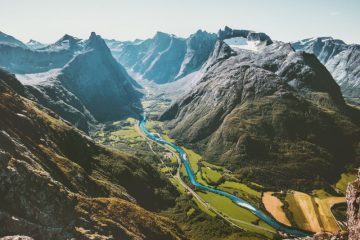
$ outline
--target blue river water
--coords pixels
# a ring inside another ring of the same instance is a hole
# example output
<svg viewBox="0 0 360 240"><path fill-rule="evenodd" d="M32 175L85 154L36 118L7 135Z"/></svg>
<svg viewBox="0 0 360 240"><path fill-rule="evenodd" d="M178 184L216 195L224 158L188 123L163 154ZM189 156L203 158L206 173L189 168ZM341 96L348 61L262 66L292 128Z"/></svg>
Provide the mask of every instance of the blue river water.
<svg viewBox="0 0 360 240"><path fill-rule="evenodd" d="M276 220L266 214L251 204L244 200L234 195L227 192L223 191L207 186L200 184L196 179L190 164L188 160L186 152L180 147L161 138L158 134L150 132L145 126L146 118L145 115L139 122L139 126L142 131L151 139L163 145L167 145L175 149L179 156L186 169L188 177L192 185L201 189L207 191L229 198L233 202L239 206L244 208L248 210L265 222L276 229L287 234L298 237L303 237L312 235L312 233L300 230L295 228L289 227L276 221Z"/></svg>

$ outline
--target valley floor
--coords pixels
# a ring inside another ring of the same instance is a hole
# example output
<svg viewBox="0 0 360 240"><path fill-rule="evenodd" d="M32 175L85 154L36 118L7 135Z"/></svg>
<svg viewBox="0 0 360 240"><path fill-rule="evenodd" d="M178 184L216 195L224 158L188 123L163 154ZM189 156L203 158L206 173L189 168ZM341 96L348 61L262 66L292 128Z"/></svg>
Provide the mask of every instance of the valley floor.
<svg viewBox="0 0 360 240"><path fill-rule="evenodd" d="M177 188L182 197L190 197L192 203L182 207L186 209L186 220L179 221L179 216L170 210L164 213L178 221L183 228L189 232L191 227L186 221L197 220L199 212L206 215L208 219L222 219L222 224L227 223L231 230L226 237L222 236L223 239L228 239L237 234L243 237L251 236L260 239L274 239L277 235L276 230L258 218L249 211L240 207L225 197L198 189L192 189L187 179L186 170L172 149L162 147L146 138L139 130L137 124L137 119L129 118L125 120L105 124L98 132L93 133L97 142L138 155L155 155L158 161L154 163L157 167ZM188 155L191 166L198 182L206 186L211 186L238 196L244 199L285 225L313 232L325 231L335 233L344 228L344 223L341 219L344 211L335 208L341 203L345 201L344 193L347 183L354 178L355 174L344 174L334 188L336 195L329 193L322 189L315 190L311 193L304 193L290 190L275 192L256 183L250 182L241 182L228 170L223 167L209 163L199 154L190 148L182 146ZM149 119L146 123L146 128L152 132L160 134L163 139L170 142L176 142L169 137L163 123L156 120L160 113L172 102L163 95L154 94L152 85L145 85L146 97L142 103ZM210 239L206 235L198 236L193 231L192 239Z"/></svg>

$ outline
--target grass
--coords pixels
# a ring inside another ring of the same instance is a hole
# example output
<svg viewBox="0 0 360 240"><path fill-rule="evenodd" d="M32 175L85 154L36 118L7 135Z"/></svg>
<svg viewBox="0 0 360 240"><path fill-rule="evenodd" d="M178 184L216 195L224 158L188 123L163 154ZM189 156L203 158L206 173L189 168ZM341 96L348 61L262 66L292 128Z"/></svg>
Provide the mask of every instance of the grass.
<svg viewBox="0 0 360 240"><path fill-rule="evenodd" d="M191 216L195 211L195 209L194 208L190 208L187 212L187 216Z"/></svg>
<svg viewBox="0 0 360 240"><path fill-rule="evenodd" d="M222 178L222 174L217 171L214 170L208 167L202 167L201 170L202 175L204 179L209 183L207 184L213 185L218 183Z"/></svg>
<svg viewBox="0 0 360 240"><path fill-rule="evenodd" d="M335 204L345 202L345 197L335 197L331 195L322 189L315 190L314 196L299 192L288 193L285 199L289 206L289 209L292 214L294 220L298 227L309 231L316 232L324 231L328 232L337 233L340 229L331 211L331 207Z"/></svg>
<svg viewBox="0 0 360 240"><path fill-rule="evenodd" d="M263 229L258 228L257 226L252 223L258 223L258 225L267 229L274 232L274 229L259 219L249 211L245 209L240 207L227 198L210 192L202 193L204 192L198 192L199 196L211 205L224 214L229 217L241 221L234 221L238 225L245 230L260 234L265 236L271 239L273 236L273 234ZM239 222L242 221L247 223Z"/></svg>
<svg viewBox="0 0 360 240"><path fill-rule="evenodd" d="M194 173L197 173L199 171L198 164L198 162L203 158L200 155L189 149L183 147L183 148L186 153L188 157L189 162Z"/></svg>
<svg viewBox="0 0 360 240"><path fill-rule="evenodd" d="M251 195L257 198L261 199L261 192L259 192L251 188L244 184L236 182L230 181L225 181L225 182L221 184L218 188L225 191L233 193L237 193L236 192L241 195Z"/></svg>
<svg viewBox="0 0 360 240"><path fill-rule="evenodd" d="M166 173L173 171L172 170L172 168L168 167L162 167L160 170L161 172Z"/></svg>
<svg viewBox="0 0 360 240"><path fill-rule="evenodd" d="M130 128L126 127L126 128L112 132L110 137L127 138L134 138L141 137L139 133L133 128L132 127Z"/></svg>
<svg viewBox="0 0 360 240"><path fill-rule="evenodd" d="M150 130L154 130L156 126L157 127L160 123L158 121L148 120L147 122L146 120L145 127Z"/></svg>
<svg viewBox="0 0 360 240"><path fill-rule="evenodd" d="M177 189L181 194L185 194L186 193L186 189L183 187L184 186L180 184L176 178L172 177L168 179L175 185Z"/></svg>
<svg viewBox="0 0 360 240"><path fill-rule="evenodd" d="M315 193L315 197L316 197L320 199L324 199L333 196L324 190L322 189L318 189L314 191Z"/></svg>
<svg viewBox="0 0 360 240"><path fill-rule="evenodd" d="M314 205L314 201L312 197L304 193L299 192L295 192L286 196L286 200L289 204L289 209L292 213L295 221L298 226L303 229L314 232L321 232L321 226L318 220L317 210Z"/></svg>
<svg viewBox="0 0 360 240"><path fill-rule="evenodd" d="M335 187L340 190L343 194L346 194L346 189L349 182L351 182L355 180L357 176L356 174L344 173L340 175L342 176L341 177L340 180L336 183Z"/></svg>

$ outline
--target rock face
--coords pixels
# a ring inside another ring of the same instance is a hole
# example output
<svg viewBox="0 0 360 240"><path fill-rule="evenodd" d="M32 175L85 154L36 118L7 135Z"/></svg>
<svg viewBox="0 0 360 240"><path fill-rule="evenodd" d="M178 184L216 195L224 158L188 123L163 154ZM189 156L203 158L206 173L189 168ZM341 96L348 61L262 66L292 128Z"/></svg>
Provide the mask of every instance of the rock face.
<svg viewBox="0 0 360 240"><path fill-rule="evenodd" d="M8 79L3 82L3 75L0 79L0 224L0 236L24 235L37 239L151 239L184 239L183 235L175 223L153 212L173 204L176 196L176 191L170 183L161 177L157 171L147 162L119 152L114 152L97 145L88 137L64 121L52 112L16 93L23 93L24 87L15 82Z"/></svg>
<svg viewBox="0 0 360 240"><path fill-rule="evenodd" d="M347 212L348 222L349 240L358 240L360 235L360 182L360 172L359 170L358 179L348 185L346 196L347 202Z"/></svg>
<svg viewBox="0 0 360 240"><path fill-rule="evenodd" d="M266 186L306 190L315 186L322 187L328 186L336 180L344 166L359 161L360 122L359 112L346 106L338 86L324 66L313 55L302 52L295 52L289 44L274 42L255 50L233 49L223 41L219 40L207 64L207 68L202 78L194 89L174 103L160 118L169 121L170 134L185 144L192 144L199 149L207 160L224 165L237 174L240 179L257 182ZM320 170L315 174L308 171L314 167ZM225 34L219 35L232 38L235 33Z"/></svg>
<svg viewBox="0 0 360 240"><path fill-rule="evenodd" d="M90 37L85 43L85 51L75 56L61 71L58 78L62 85L81 100L84 105L98 121L106 121L118 119L125 116L132 116L136 117L141 111L141 107L140 100L141 94L134 89L133 80L129 77L127 73L115 60L112 56L110 51L102 38L93 32Z"/></svg>
<svg viewBox="0 0 360 240"><path fill-rule="evenodd" d="M99 121L108 121L130 116L136 117L141 110L139 99L141 95L134 87L139 87L123 68L112 56L110 51L100 36L92 33L89 39L83 40L66 35L54 43L36 50L7 44L0 43L0 66L16 74L19 80L26 85L26 97L38 102L55 112L82 130L88 132L93 124Z"/></svg>
<svg viewBox="0 0 360 240"><path fill-rule="evenodd" d="M359 65L360 61L360 46L355 44L349 45L341 40L330 38L332 37L323 37L319 38L314 38L302 40L291 44L296 50L300 50L315 54L317 57L326 67L340 86L344 95L348 97L360 97L360 69Z"/></svg>
<svg viewBox="0 0 360 240"><path fill-rule="evenodd" d="M261 32L260 33L249 30L242 30L232 29L227 26L223 29L225 30L219 30L218 33L218 38L221 40L229 39L234 38L244 38L248 40L249 41L255 41L266 42L266 45L272 44L273 42L270 37L266 34Z"/></svg>
<svg viewBox="0 0 360 240"><path fill-rule="evenodd" d="M122 65L140 75L144 78L148 79L160 84L171 82L197 70L202 66L209 56L213 49L217 38L215 34L212 34L199 30L186 39L176 37L176 36L160 32L157 33L153 38L142 41L137 40L133 42L118 42L117 44L113 41L108 41L108 45L112 51L114 56Z"/></svg>
<svg viewBox="0 0 360 240"><path fill-rule="evenodd" d="M7 236L0 238L0 240L34 240L33 238L25 236L21 236L18 235L14 236Z"/></svg>

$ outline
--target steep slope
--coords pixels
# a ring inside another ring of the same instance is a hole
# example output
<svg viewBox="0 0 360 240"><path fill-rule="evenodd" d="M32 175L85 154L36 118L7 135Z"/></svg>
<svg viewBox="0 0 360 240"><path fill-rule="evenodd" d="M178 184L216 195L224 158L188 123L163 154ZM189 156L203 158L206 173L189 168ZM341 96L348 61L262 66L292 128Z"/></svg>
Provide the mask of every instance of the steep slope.
<svg viewBox="0 0 360 240"><path fill-rule="evenodd" d="M161 178L157 171L146 162L124 154L120 152L111 151L97 145L90 139L77 130L61 120L58 116L37 104L15 93L14 90L22 93L22 86L12 78L2 76L0 80L0 222L0 236L22 234L38 239L172 239L183 239L182 234L174 222L144 209L157 210L173 204L176 191L169 182Z"/></svg>
<svg viewBox="0 0 360 240"><path fill-rule="evenodd" d="M237 174L239 178L245 181L254 181L268 187L283 188L292 188L306 190L316 187L326 187L335 182L343 168L354 163L359 164L360 121L358 112L346 106L341 96L340 89L324 66L312 55L302 52L295 52L290 45L279 42L267 43L255 51L240 49L232 49L222 40L217 43L206 72L196 87L189 93L177 101L161 116L161 120L170 120L167 124L171 130L169 134L184 144L192 144L200 150L208 161L224 165ZM308 171L317 168L316 172ZM230 33L229 38L235 37Z"/></svg>
<svg viewBox="0 0 360 240"><path fill-rule="evenodd" d="M97 122L91 114L77 97L62 86L59 82L49 78L49 73L41 74L30 74L25 77L21 74L23 84L25 81L28 85L23 86L14 76L0 69L0 78L6 79L13 84L17 83L16 86L22 96L37 102L45 107L50 109L74 125L81 130L88 132Z"/></svg>
<svg viewBox="0 0 360 240"><path fill-rule="evenodd" d="M18 46L23 48L27 48L27 47L24 43L17 39L0 31L0 44L7 44L13 46Z"/></svg>
<svg viewBox="0 0 360 240"><path fill-rule="evenodd" d="M209 55L212 51L216 40L216 35L199 30L186 39L176 37L176 36L160 32L156 33L155 37L143 41L137 40L133 42L120 42L116 44L112 41L107 41L108 45L111 49L114 56L122 65L145 78L160 84L171 82L199 69L207 59Z"/></svg>
<svg viewBox="0 0 360 240"><path fill-rule="evenodd" d="M330 72L337 81L341 88L345 96L354 97L360 98L360 45L354 45L343 51L338 54L329 60L325 65Z"/></svg>
<svg viewBox="0 0 360 240"><path fill-rule="evenodd" d="M322 37L320 38L311 38L292 43L295 50L300 50L315 54L317 57L326 67L340 86L344 95L348 97L360 97L360 69L359 65L360 59L360 46L355 44L350 46L341 40L330 38L332 37Z"/></svg>
<svg viewBox="0 0 360 240"><path fill-rule="evenodd" d="M97 120L102 121L112 120L127 116L136 116L141 110L141 105L139 99L140 93L135 90L131 79L123 68L115 60L112 56L110 51L102 38L93 32L85 44L85 51L79 54L62 69L58 77L57 77L64 87L77 96Z"/></svg>

